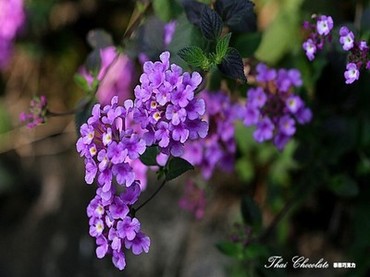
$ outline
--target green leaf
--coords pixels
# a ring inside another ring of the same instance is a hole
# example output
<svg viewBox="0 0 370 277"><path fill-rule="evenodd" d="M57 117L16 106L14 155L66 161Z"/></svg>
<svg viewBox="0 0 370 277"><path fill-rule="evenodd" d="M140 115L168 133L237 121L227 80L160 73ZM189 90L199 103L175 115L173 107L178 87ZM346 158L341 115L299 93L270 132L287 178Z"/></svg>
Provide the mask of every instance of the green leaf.
<svg viewBox="0 0 370 277"><path fill-rule="evenodd" d="M246 247L244 254L244 257L247 259L251 259L251 260L262 257L268 256L269 254L267 247L263 245L259 244L248 244Z"/></svg>
<svg viewBox="0 0 370 277"><path fill-rule="evenodd" d="M173 157L169 162L166 174L166 180L169 181L176 178L186 172L195 168L187 161L186 160L179 157Z"/></svg>
<svg viewBox="0 0 370 277"><path fill-rule="evenodd" d="M179 4L174 0L153 0L153 8L157 16L162 20L166 22L174 18L181 12L181 8Z"/></svg>
<svg viewBox="0 0 370 277"><path fill-rule="evenodd" d="M199 29L189 22L184 13L183 15L179 16L176 22L176 29L174 34L172 40L168 46L168 50L172 53L177 53L182 49L187 46L197 46L204 49L205 45L205 41ZM186 67L188 65L177 55L172 55L171 58L171 62L177 64L182 67Z"/></svg>
<svg viewBox="0 0 370 277"><path fill-rule="evenodd" d="M248 196L246 196L242 198L241 205L241 210L244 222L247 224L251 225L256 228L260 227L262 223L262 217L260 209L254 201L253 199Z"/></svg>
<svg viewBox="0 0 370 277"><path fill-rule="evenodd" d="M221 34L223 26L223 23L221 17L213 10L207 6L205 6L202 11L201 15L200 28L202 33L204 37L205 38L209 40L214 40L218 39Z"/></svg>
<svg viewBox="0 0 370 277"><path fill-rule="evenodd" d="M158 165L156 159L159 153L158 147L156 146L150 146L152 147L148 147L144 153L140 156L140 161L145 165L150 166L154 166Z"/></svg>
<svg viewBox="0 0 370 277"><path fill-rule="evenodd" d="M201 48L194 46L190 46L182 49L178 52L178 55L186 62L190 65L196 67L202 68L204 70L208 70L210 66L210 63L208 59Z"/></svg>
<svg viewBox="0 0 370 277"><path fill-rule="evenodd" d="M329 188L338 195L344 197L353 197L358 195L359 191L359 189L357 183L347 175L343 174L339 174L339 175L334 176L329 183Z"/></svg>
<svg viewBox="0 0 370 277"><path fill-rule="evenodd" d="M285 54L295 52L302 51L300 42L301 36L300 34L301 28L300 10L303 0L284 0L276 17L269 25L263 33L261 42L255 54L257 59L272 64L277 63Z"/></svg>
<svg viewBox="0 0 370 277"><path fill-rule="evenodd" d="M222 253L227 256L239 259L243 259L243 246L239 243L235 243L228 241L224 241L226 242L221 242L216 244L217 249Z"/></svg>
<svg viewBox="0 0 370 277"><path fill-rule="evenodd" d="M217 0L214 6L216 11L222 18L224 23L229 27L232 32L250 32L256 30L256 16L254 12L254 3L248 0Z"/></svg>
<svg viewBox="0 0 370 277"><path fill-rule="evenodd" d="M85 78L81 75L77 73L74 76L74 80L75 82L83 91L88 92L90 91L90 87L86 79L87 78Z"/></svg>
<svg viewBox="0 0 370 277"><path fill-rule="evenodd" d="M229 33L224 36L217 41L216 50L216 64L220 64L222 60L227 53L229 46L230 39L231 37L231 33Z"/></svg>
<svg viewBox="0 0 370 277"><path fill-rule="evenodd" d="M3 103L0 103L0 134L4 133L12 129L11 118L8 112L8 111ZM1 135L0 138L1 139ZM1 140L0 141L1 144ZM0 179L1 181L1 177Z"/></svg>
<svg viewBox="0 0 370 277"><path fill-rule="evenodd" d="M241 159L237 160L235 167L236 170L240 177L243 181L250 182L254 176L254 167L251 161L246 157L242 157Z"/></svg>
<svg viewBox="0 0 370 277"><path fill-rule="evenodd" d="M238 49L242 57L249 57L253 55L257 49L260 44L262 37L261 33L246 33L248 34L239 35L236 39L234 45L236 49Z"/></svg>
<svg viewBox="0 0 370 277"><path fill-rule="evenodd" d="M228 50L226 55L218 66L219 70L224 74L229 77L233 79L239 79L246 82L246 78L244 72L244 67L242 59L238 51L234 48L230 47Z"/></svg>
<svg viewBox="0 0 370 277"><path fill-rule="evenodd" d="M94 49L88 56L86 62L86 67L89 72L95 77L97 76L100 70L101 66L101 58L99 49Z"/></svg>

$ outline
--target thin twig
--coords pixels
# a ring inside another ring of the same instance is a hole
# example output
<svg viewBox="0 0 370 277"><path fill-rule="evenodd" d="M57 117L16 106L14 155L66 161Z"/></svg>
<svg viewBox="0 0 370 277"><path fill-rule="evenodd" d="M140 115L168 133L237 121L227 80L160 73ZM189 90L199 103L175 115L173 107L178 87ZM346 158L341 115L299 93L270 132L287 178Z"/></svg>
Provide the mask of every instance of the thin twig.
<svg viewBox="0 0 370 277"><path fill-rule="evenodd" d="M144 206L155 197L158 193L164 186L167 180L165 179L164 179L160 186L156 189L152 195L146 200L136 208L132 208L132 211L134 214Z"/></svg>
<svg viewBox="0 0 370 277"><path fill-rule="evenodd" d="M357 0L356 2L355 15L354 24L357 30L360 30L361 26L361 22L364 8L363 1L364 0Z"/></svg>

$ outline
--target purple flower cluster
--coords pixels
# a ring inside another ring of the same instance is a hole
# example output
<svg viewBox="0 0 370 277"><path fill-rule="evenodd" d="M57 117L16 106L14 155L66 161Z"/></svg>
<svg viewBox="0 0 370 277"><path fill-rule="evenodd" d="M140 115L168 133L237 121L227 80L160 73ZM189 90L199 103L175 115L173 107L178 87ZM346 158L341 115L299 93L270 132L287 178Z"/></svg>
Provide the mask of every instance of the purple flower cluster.
<svg viewBox="0 0 370 277"><path fill-rule="evenodd" d="M81 125L80 132L81 136L76 143L77 150L85 160L86 171L85 178L86 183L91 184L97 175L99 187L101 188L100 195L103 199L110 199L115 192L112 182L114 176L119 185L128 187L135 181L135 176L128 161L137 159L146 149L144 141L133 129L129 128L127 120L128 114L132 112L134 103L130 100L126 100L123 106L118 105L118 96L112 98L111 105L107 105L102 108L100 104L96 104L93 108L92 115L85 124Z"/></svg>
<svg viewBox="0 0 370 277"><path fill-rule="evenodd" d="M45 96L41 96L39 97L35 97L30 101L29 112L29 113L22 112L19 116L20 121L26 123L28 128L33 128L37 126L46 122L47 118L48 109L47 104L47 100Z"/></svg>
<svg viewBox="0 0 370 277"><path fill-rule="evenodd" d="M118 104L118 96L113 96L111 104L103 107L98 103L93 107L92 114L86 123L81 126L80 131L81 136L76 143L77 150L85 160L85 182L91 184L97 176L98 186L97 195L91 202L87 210L90 221L90 235L96 238L97 248L96 253L99 258L104 257L106 253L112 254L114 265L121 270L125 267L125 258L123 250L123 245L135 254L139 254L143 251L148 252L150 243L150 239L140 231L140 222L130 214L130 208L137 200L141 191L140 184L131 165L132 161L136 161L146 148L144 140L129 124L130 115L133 111L133 104L132 100L126 100L123 106ZM120 187L114 187L113 182L114 178ZM124 190L119 194L119 190Z"/></svg>
<svg viewBox="0 0 370 277"><path fill-rule="evenodd" d="M25 17L23 6L23 0L1 0L0 3L0 68L4 68L8 62L13 42L19 29L23 24Z"/></svg>
<svg viewBox="0 0 370 277"><path fill-rule="evenodd" d="M309 35L308 39L304 42L302 46L306 53L307 58L311 61L315 58L315 54L322 49L324 45L326 40L331 41L331 35L330 33L333 28L333 20L331 16L321 15L319 16L315 16L311 17L315 20L315 23L311 23L305 20L303 27L309 31Z"/></svg>
<svg viewBox="0 0 370 277"><path fill-rule="evenodd" d="M190 142L185 145L185 151L182 157L201 170L203 177L207 180L211 177L216 167L226 171L232 171L234 164L234 158L236 150L236 144L234 136L234 124L236 120L241 119L242 115L242 105L232 103L230 97L224 93L220 92L213 92L203 91L199 94L205 101L207 108L206 114L204 116L210 124L210 131L205 139Z"/></svg>
<svg viewBox="0 0 370 277"><path fill-rule="evenodd" d="M131 249L133 254L138 255L143 252L148 253L150 245L150 238L141 231L141 226L139 220L130 214L130 207L137 201L141 191L139 184L136 180L120 194L104 199L99 192L89 204L87 208L87 214L89 218L89 226L90 224L89 234L96 239L97 248L96 249L96 254L98 258L103 258L108 254L112 255L112 262L119 270L123 270L126 265L124 248ZM99 187L98 191L103 189Z"/></svg>
<svg viewBox="0 0 370 277"><path fill-rule="evenodd" d="M98 186L95 197L91 202L87 210L90 221L90 235L96 238L97 249L96 253L99 258L104 257L107 253L112 255L114 265L121 270L125 267L125 256L122 248L131 249L134 254L148 252L151 240L140 231L140 223L135 216L135 210L132 206L137 200L144 186L138 179L146 180L145 175L146 169L139 159L140 155L144 153L147 146L158 145L166 159L171 154L177 157L183 153L183 146L186 141L206 137L208 130L208 123L201 118L205 112L205 101L195 97L194 92L200 83L202 79L198 73L189 74L176 65L169 65L169 53L165 52L160 56L161 62L146 62L143 67L144 71L140 78L141 84L135 88L135 101L127 100L120 106L118 96L113 97L110 104L103 106L97 103L92 110L92 114L85 124L80 127L80 137L76 144L77 150L85 160L85 182L90 184L97 180Z"/></svg>
<svg viewBox="0 0 370 277"><path fill-rule="evenodd" d="M350 84L354 82L359 79L360 74L360 70L363 68L370 69L370 65L369 48L365 40L356 41L353 32L349 30L346 26L341 27L339 32L340 36L339 40L344 50L349 52L347 60L346 70L344 74L346 84Z"/></svg>
<svg viewBox="0 0 370 277"><path fill-rule="evenodd" d="M182 73L182 68L174 64L170 65L169 60L170 56L169 52L165 52L160 55L160 61L153 62L149 61L144 63L143 68L144 72L140 78L140 83L134 90L135 95L134 110L134 121L141 124L141 127L146 130L143 136L147 146L154 145L158 145L162 153L175 156L181 156L183 153L183 146L186 141L206 137L208 130L208 123L200 118L205 114L205 105L204 100L195 97L195 91L203 79L197 71L191 74L187 72Z"/></svg>
<svg viewBox="0 0 370 277"><path fill-rule="evenodd" d="M369 48L366 41L362 40L356 42L354 33L345 26L342 26L339 31L340 36L339 41L342 46L343 50L349 52L347 60L346 70L344 74L346 84L351 84L359 79L361 69L365 68L370 70L370 65ZM322 15L320 16L312 16L316 20L316 24L310 24L308 21L304 22L304 28L310 31L309 38L303 43L303 47L309 60L312 61L315 57L318 50L322 49L326 39L331 40L331 35L330 33L333 28L333 19L329 16Z"/></svg>
<svg viewBox="0 0 370 277"><path fill-rule="evenodd" d="M293 93L294 87L299 87L302 83L300 72L295 69L286 70L282 69L277 70L268 68L265 64L259 63L256 68L257 72L256 79L260 86L248 90L244 120L244 124L247 126L255 125L254 138L257 142L261 142L272 139L276 147L280 150L284 148L286 144L296 132L296 122L303 124L307 123L311 120L312 116L311 110L306 107L302 99Z"/></svg>

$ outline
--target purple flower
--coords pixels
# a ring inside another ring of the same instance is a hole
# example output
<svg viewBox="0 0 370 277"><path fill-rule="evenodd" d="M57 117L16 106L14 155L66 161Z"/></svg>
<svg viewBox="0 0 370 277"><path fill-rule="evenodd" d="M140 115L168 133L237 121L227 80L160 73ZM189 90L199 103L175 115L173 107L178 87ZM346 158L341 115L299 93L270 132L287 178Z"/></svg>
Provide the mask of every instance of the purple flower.
<svg viewBox="0 0 370 277"><path fill-rule="evenodd" d="M201 99L197 98L199 99L194 99L191 101L189 103L186 108L187 116L189 120L195 120L199 118L200 116L204 115L205 111L205 103L204 99Z"/></svg>
<svg viewBox="0 0 370 277"><path fill-rule="evenodd" d="M229 171L233 169L234 160L226 158L234 155L236 151L234 135L234 122L241 119L240 110L242 109L244 115L244 108L238 103L233 103L228 95L222 92L215 92L201 91L200 96L205 100L201 105L201 112L210 124L213 128L208 131L208 124L200 120L186 121L188 128L192 130L189 134L190 138L195 140L185 144L184 153L182 157L189 161L192 165L199 167L205 179L209 179L212 175L214 170L218 167L224 171ZM256 102L263 100L258 98L259 96L264 97L256 93ZM204 106L208 107L204 113ZM197 138L205 138L201 140ZM207 136L207 131L209 132Z"/></svg>
<svg viewBox="0 0 370 277"><path fill-rule="evenodd" d="M191 140L195 140L199 138L204 138L206 137L208 133L209 127L208 123L200 119L197 120L190 121L186 121L185 124L185 128L189 130L189 137Z"/></svg>
<svg viewBox="0 0 370 277"><path fill-rule="evenodd" d="M245 112L244 124L247 126L250 126L256 124L259 120L260 114L259 109L251 105L247 105Z"/></svg>
<svg viewBox="0 0 370 277"><path fill-rule="evenodd" d="M332 17L330 16L322 15L318 16L314 15L313 14L312 19L316 21L315 23L311 23L306 21L303 24L303 28L309 31L308 37L302 45L303 48L307 57L310 61L314 60L317 51L323 49L324 45L326 41L331 41L331 37L330 33L334 26Z"/></svg>
<svg viewBox="0 0 370 277"><path fill-rule="evenodd" d="M13 42L18 32L22 26L25 20L25 14L23 4L24 0L2 0L0 3L0 68L5 68L9 61L12 52Z"/></svg>
<svg viewBox="0 0 370 277"><path fill-rule="evenodd" d="M114 164L119 164L123 163L126 158L128 153L128 149L125 149L125 145L121 142L117 143L118 142L114 141L108 146L107 153L107 158Z"/></svg>
<svg viewBox="0 0 370 277"><path fill-rule="evenodd" d="M312 39L308 39L308 40L304 42L302 46L306 53L305 53L308 59L311 61L315 58L315 53L316 55L317 48L315 44Z"/></svg>
<svg viewBox="0 0 370 277"><path fill-rule="evenodd" d="M115 47L111 46L100 49L101 67L98 73L97 78L100 82L96 96L99 102L103 105L109 104L113 96L117 96L120 103L132 96L133 81L136 80L135 66L128 56L123 54L120 54ZM90 86L92 85L94 79L84 66L79 69L81 74L87 81Z"/></svg>
<svg viewBox="0 0 370 277"><path fill-rule="evenodd" d="M248 90L247 99L248 97L248 104L254 107L256 107L258 108L263 106L266 102L267 98L262 88L260 87L256 87L258 88Z"/></svg>
<svg viewBox="0 0 370 277"><path fill-rule="evenodd" d="M173 36L176 30L176 21L170 21L169 23L165 24L164 29L164 43L166 47L171 43Z"/></svg>
<svg viewBox="0 0 370 277"><path fill-rule="evenodd" d="M186 127L185 124L180 124L176 126L172 126L171 130L172 132L172 139L175 141L179 141L182 143L184 143L189 137L189 131Z"/></svg>
<svg viewBox="0 0 370 277"><path fill-rule="evenodd" d="M316 26L318 34L323 36L327 36L329 34L333 27L333 21L331 16L320 15L318 18Z"/></svg>
<svg viewBox="0 0 370 277"><path fill-rule="evenodd" d="M126 217L122 220L118 221L117 226L117 233L120 238L125 239L125 238L130 241L134 239L136 236L137 232L139 232L140 228L140 222L135 218L131 219L130 217Z"/></svg>
<svg viewBox="0 0 370 277"><path fill-rule="evenodd" d="M95 177L98 171L98 168L94 160L92 159L85 159L85 180L87 184L92 184Z"/></svg>
<svg viewBox="0 0 370 277"><path fill-rule="evenodd" d="M283 150L285 146L289 141L291 137L281 133L279 133L275 136L274 140L274 144L279 151Z"/></svg>
<svg viewBox="0 0 370 277"><path fill-rule="evenodd" d="M302 108L304 107L300 108L296 114L295 113L297 121L301 124L304 124L310 122L312 118L312 113L310 109L308 108Z"/></svg>
<svg viewBox="0 0 370 277"><path fill-rule="evenodd" d="M295 133L296 129L295 126L295 122L292 118L287 115L284 116L279 119L279 131L283 134L287 136L291 136Z"/></svg>
<svg viewBox="0 0 370 277"><path fill-rule="evenodd" d="M276 77L276 71L273 69L268 68L265 64L261 63L259 63L256 67L256 68L257 73L256 80L260 82L267 82L275 79Z"/></svg>
<svg viewBox="0 0 370 277"><path fill-rule="evenodd" d="M359 42L359 46L358 46L361 51L368 51L369 48L366 41L363 40Z"/></svg>
<svg viewBox="0 0 370 277"><path fill-rule="evenodd" d="M303 102L299 96L291 96L287 98L285 102L286 106L291 113L294 114L303 106Z"/></svg>
<svg viewBox="0 0 370 277"><path fill-rule="evenodd" d="M126 264L125 257L123 252L113 251L112 261L116 268L120 269L118 270L123 270L125 268Z"/></svg>
<svg viewBox="0 0 370 277"><path fill-rule="evenodd" d="M101 259L102 258L105 256L108 251L108 242L106 238L102 235L98 237L97 236L96 243L99 246L96 249L96 253L97 257Z"/></svg>
<svg viewBox="0 0 370 277"><path fill-rule="evenodd" d="M117 183L120 185L126 185L128 188L134 181L136 176L135 175L135 171L134 173L133 169L129 163L123 163L115 165L112 168L112 172L116 177Z"/></svg>
<svg viewBox="0 0 370 277"><path fill-rule="evenodd" d="M99 237L102 233L104 230L105 225L104 224L103 220L96 218L95 218L90 226L89 234L93 237Z"/></svg>
<svg viewBox="0 0 370 277"><path fill-rule="evenodd" d="M267 116L257 123L256 128L253 135L255 140L258 142L263 142L263 141L271 139L273 135L274 126L271 121Z"/></svg>
<svg viewBox="0 0 370 277"><path fill-rule="evenodd" d="M19 117L20 121L26 123L28 128L33 128L46 122L47 118L48 112L47 100L45 96L42 96L38 97L34 97L30 102L29 109L29 113L22 112ZM1 41L1 36L0 39Z"/></svg>
<svg viewBox="0 0 370 277"><path fill-rule="evenodd" d="M345 51L349 51L350 49L354 47L354 35L346 26L342 26L344 27L341 27L339 32L340 36L340 38L339 40L342 45L342 46Z"/></svg>
<svg viewBox="0 0 370 277"><path fill-rule="evenodd" d="M346 84L350 84L359 79L359 71L356 65L357 64L352 63L348 63L346 67L347 70L344 72L344 76L346 80Z"/></svg>
<svg viewBox="0 0 370 277"><path fill-rule="evenodd" d="M125 244L126 248L130 249L131 247L133 254L138 255L142 253L143 251L146 253L148 253L150 245L150 238L141 232L138 232L133 240L125 240Z"/></svg>
<svg viewBox="0 0 370 277"><path fill-rule="evenodd" d="M295 87L299 87L302 86L302 80L300 71L296 69L292 69L288 70L288 78L290 79L291 85L292 83Z"/></svg>
<svg viewBox="0 0 370 277"><path fill-rule="evenodd" d="M130 187L126 188L125 192L124 193L120 195L120 197L124 203L125 203L128 205L132 205L137 201L139 196L141 192L140 186L139 182L135 181Z"/></svg>
<svg viewBox="0 0 370 277"><path fill-rule="evenodd" d="M123 219L127 216L129 212L129 208L128 206L120 197L116 196L115 195L113 202L109 207L110 217L111 215L112 219Z"/></svg>

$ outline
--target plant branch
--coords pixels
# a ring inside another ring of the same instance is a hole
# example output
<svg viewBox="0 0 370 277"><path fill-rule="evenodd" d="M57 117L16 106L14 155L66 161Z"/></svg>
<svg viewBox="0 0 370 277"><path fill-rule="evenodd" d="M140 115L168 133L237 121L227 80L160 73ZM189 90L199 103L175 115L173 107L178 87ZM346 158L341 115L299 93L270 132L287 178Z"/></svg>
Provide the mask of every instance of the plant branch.
<svg viewBox="0 0 370 277"><path fill-rule="evenodd" d="M354 24L357 30L360 30L361 25L361 21L364 8L363 0L357 0L356 2L355 15Z"/></svg>
<svg viewBox="0 0 370 277"><path fill-rule="evenodd" d="M261 242L266 240L271 234L279 223L287 214L294 205L295 201L295 199L290 199L292 200L288 201L282 209L273 220L271 223L264 231L260 236L259 239Z"/></svg>
<svg viewBox="0 0 370 277"><path fill-rule="evenodd" d="M133 214L134 214L149 202L155 197L164 186L167 180L165 179L164 179L160 186L156 189L152 195L146 200L136 208L132 208L132 210Z"/></svg>

